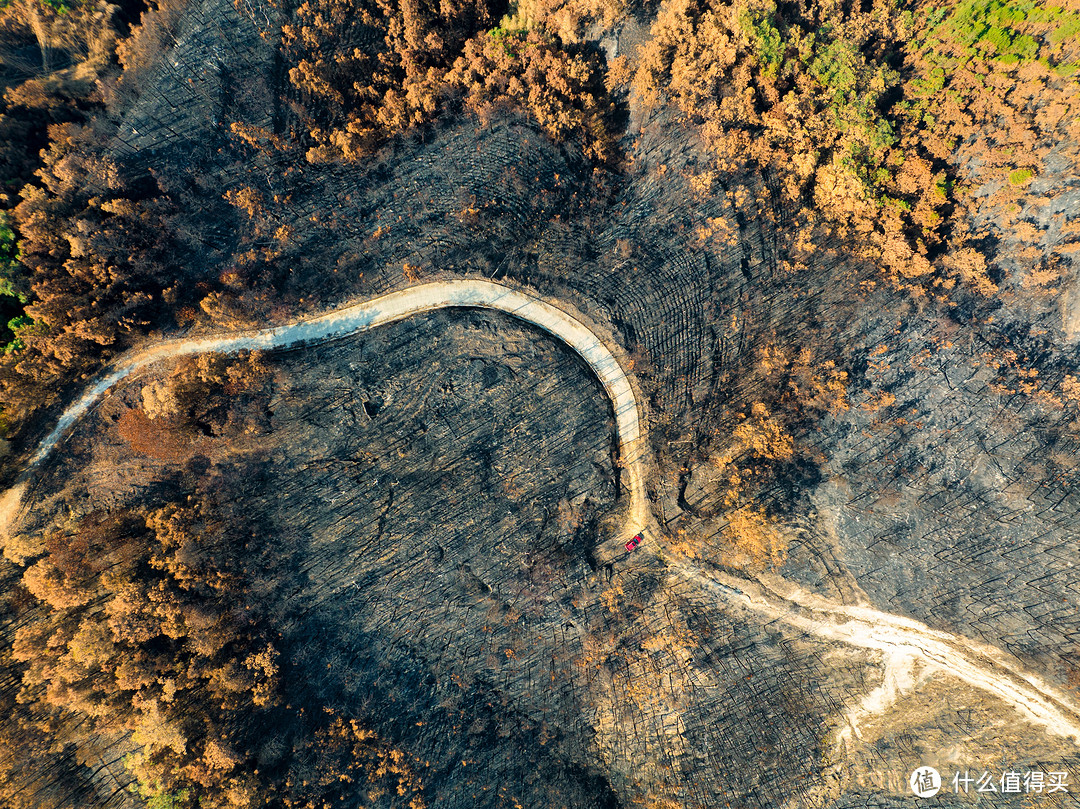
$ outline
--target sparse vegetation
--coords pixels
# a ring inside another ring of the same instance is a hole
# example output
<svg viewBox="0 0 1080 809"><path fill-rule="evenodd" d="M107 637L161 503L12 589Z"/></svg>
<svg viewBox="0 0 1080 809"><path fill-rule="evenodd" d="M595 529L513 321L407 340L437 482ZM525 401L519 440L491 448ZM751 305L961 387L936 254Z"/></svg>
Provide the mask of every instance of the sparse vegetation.
<svg viewBox="0 0 1080 809"><path fill-rule="evenodd" d="M763 511L743 507L730 513L725 538L730 544L726 546L726 561L731 564L752 569L761 569L778 566L784 561L786 554L786 543L778 531L770 525Z"/></svg>

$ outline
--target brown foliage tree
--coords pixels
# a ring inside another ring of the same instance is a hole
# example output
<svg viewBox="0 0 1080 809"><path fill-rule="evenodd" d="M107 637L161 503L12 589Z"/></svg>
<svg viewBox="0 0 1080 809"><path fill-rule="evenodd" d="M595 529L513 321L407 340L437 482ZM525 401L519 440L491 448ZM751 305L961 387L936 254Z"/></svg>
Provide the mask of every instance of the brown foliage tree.
<svg viewBox="0 0 1080 809"><path fill-rule="evenodd" d="M300 117L314 146L308 151L308 160L355 159L369 154L382 141L430 119L438 107L445 75L465 40L492 23L491 6L484 0L463 0L435 3L425 0L308 0L297 9L294 21L283 28L283 47L291 65L289 76L303 106Z"/></svg>
<svg viewBox="0 0 1080 809"><path fill-rule="evenodd" d="M172 221L179 209L152 181L133 187L121 181L115 164L97 153L96 136L87 129L67 123L50 128L51 145L39 175L42 185L25 185L14 215L20 238L20 264L29 298L25 313L33 321L17 331L24 348L0 359L0 400L10 423L20 424L33 409L50 404L65 383L87 375L105 360L196 295L195 285L186 285L185 250L173 240Z"/></svg>
<svg viewBox="0 0 1080 809"><path fill-rule="evenodd" d="M470 40L447 80L462 91L466 106L484 116L501 105L515 105L528 112L554 141L575 141L588 156L601 161L611 156L611 142L607 133L606 118L610 112L610 103L605 100L601 64L595 56L571 55L553 39L540 31L514 32L497 30Z"/></svg>
<svg viewBox="0 0 1080 809"><path fill-rule="evenodd" d="M648 107L667 97L696 122L722 169L750 161L775 173L786 198L780 202L800 212L792 228L791 253L797 266L805 254L805 234L818 228L847 238L853 250L884 269L889 282L912 289L945 292L959 281L978 294L989 294L996 290L950 219L959 201L953 190L958 172L949 162L958 143L976 127L1012 127L1011 141L1032 130L1006 91L1017 84L1008 66L970 57L958 43L939 43L943 31L928 32L929 6L907 15L892 3L876 2L853 6L829 0L794 6L764 0L745 0L732 5L706 0L680 0L663 6L652 28L652 40L642 53L632 87L638 99ZM897 53L906 53L907 77L895 70ZM1029 62L1023 69L1047 76L1050 70ZM963 66L955 72L941 68L942 58Z"/></svg>
<svg viewBox="0 0 1080 809"><path fill-rule="evenodd" d="M13 655L24 664L23 692L59 710L81 714L88 722L79 738L130 732L139 749L131 761L132 772L143 784L160 784L169 792L191 784L214 786L242 771L246 756L226 753L237 713L270 708L276 701L277 653L248 608L238 608L236 600L245 598L243 577L224 530L204 504L160 508L141 518L132 512L84 520L66 531L53 533L46 540L47 552L23 572L23 583L43 607L39 617L16 630Z"/></svg>
<svg viewBox="0 0 1080 809"><path fill-rule="evenodd" d="M7 590L23 594L10 660L18 688L0 691L0 698L35 706L33 722L24 710L19 721L0 721L0 796L23 785L24 759L2 755L16 744L47 746L42 752L98 744L105 739L127 739L125 765L144 799L160 798L185 809L310 808L369 800L407 809L425 806L415 761L354 721L319 705L281 704L282 658L271 636L266 603L252 594L259 576L272 576L279 586L282 577L265 569L285 562L242 528L223 518L218 497L227 497L231 482L213 471L186 504L90 516L44 537L39 555L22 573L22 586ZM268 759L261 752L269 742L275 751ZM5 648L0 644L0 665L5 664Z"/></svg>
<svg viewBox="0 0 1080 809"><path fill-rule="evenodd" d="M601 66L597 57L568 52L554 35L539 27L532 31L492 29L494 4L483 0L459 0L437 4L428 0L309 0L298 8L294 21L284 27L283 46L290 64L290 81L295 91L302 134L312 144L306 153L309 161L354 160L371 154L384 140L430 121L460 95L468 108L483 115L502 105L514 105L534 117L551 138L576 140L590 157L604 159L610 154Z"/></svg>

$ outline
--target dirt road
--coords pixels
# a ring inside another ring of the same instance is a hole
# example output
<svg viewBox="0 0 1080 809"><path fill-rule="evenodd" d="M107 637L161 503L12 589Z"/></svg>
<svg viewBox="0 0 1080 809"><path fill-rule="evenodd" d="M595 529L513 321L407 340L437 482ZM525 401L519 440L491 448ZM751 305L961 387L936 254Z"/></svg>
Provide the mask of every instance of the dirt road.
<svg viewBox="0 0 1080 809"><path fill-rule="evenodd" d="M1039 677L1025 670L1017 660L995 647L957 635L935 630L917 621L867 607L842 605L805 591L785 581L753 582L717 571L708 573L681 561L670 564L671 569L705 587L733 607L745 609L815 637L882 652L887 663L886 677L902 694L904 682L913 685L916 680L908 671L896 671L896 666L912 667L916 661L925 667L959 679L1008 703L1027 719L1054 734L1069 737L1080 747L1080 704ZM879 710L886 710L897 693L879 703Z"/></svg>
<svg viewBox="0 0 1080 809"><path fill-rule="evenodd" d="M124 355L73 404L64 411L54 428L40 444L19 483L0 498L0 531L7 533L21 507L27 477L51 454L73 426L109 390L130 375L161 361L208 352L234 353L239 351L286 348L361 332L433 310L451 307L473 307L500 311L545 330L569 346L586 361L604 387L614 411L622 474L629 493L628 514L623 542L651 521L645 488L647 445L642 431L637 399L629 379L613 352L619 350L617 342L580 314L573 314L529 294L495 282L479 280L455 280L424 284L350 305L334 311L278 327L225 335L168 341Z"/></svg>
<svg viewBox="0 0 1080 809"><path fill-rule="evenodd" d="M623 474L629 493L627 518L621 540L646 527L656 531L644 484L652 462L632 381L615 355L620 350L616 341L584 316L495 282L478 280L458 280L424 284L345 307L329 313L278 327L226 335L168 341L120 357L108 372L63 413L55 428L41 443L18 484L0 498L0 531L6 534L18 517L29 477L58 446L73 424L121 380L160 361L203 353L282 348L317 342L378 327L421 313L448 307L475 307L500 311L548 331L578 353L593 370L613 404ZM722 574L707 574L680 561L668 561L678 573L696 581L733 606L745 608L818 637L858 647L882 651L892 659L918 659L998 697L1053 733L1073 737L1080 745L1080 710L1073 701L996 648L932 629L913 620L863 607L844 606L804 592L786 583L769 585Z"/></svg>

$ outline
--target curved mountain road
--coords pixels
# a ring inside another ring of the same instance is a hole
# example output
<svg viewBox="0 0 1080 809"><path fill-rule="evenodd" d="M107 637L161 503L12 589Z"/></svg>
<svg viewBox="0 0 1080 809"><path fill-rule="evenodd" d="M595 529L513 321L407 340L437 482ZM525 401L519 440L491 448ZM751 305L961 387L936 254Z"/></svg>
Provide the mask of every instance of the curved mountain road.
<svg viewBox="0 0 1080 809"><path fill-rule="evenodd" d="M106 373L64 411L54 429L42 441L17 484L0 497L0 533L7 534L18 518L30 477L52 453L75 423L116 384L133 374L161 361L208 352L234 353L243 350L265 350L313 343L367 330L440 308L463 307L497 310L544 329L578 353L595 373L613 405L620 461L630 498L622 540L648 527L658 537L644 484L652 461L632 380L617 358L618 343L585 317L503 284L481 280L456 280L425 283L281 326L226 335L172 340L120 356ZM1080 744L1080 709L1071 698L1022 668L1021 664L999 649L931 628L910 619L863 607L842 605L785 585L783 593L760 582L723 574L707 575L679 560L668 560L671 571L695 581L732 606L745 608L804 632L836 642L880 651L889 656L918 658L1008 702L1029 719ZM663 555L654 541L650 547Z"/></svg>
<svg viewBox="0 0 1080 809"><path fill-rule="evenodd" d="M134 373L161 361L210 352L233 353L243 350L269 350L313 343L365 331L437 309L456 307L482 308L500 311L545 330L570 347L588 364L608 394L614 411L621 469L629 494L625 541L652 522L645 487L648 452L635 394L630 379L612 351L619 351L617 342L600 338L601 329L580 314L573 315L535 296L496 282L466 279L426 283L350 305L337 310L281 326L217 336L172 340L122 355L82 396L62 413L56 426L42 441L19 482L0 499L0 532L6 533L20 509L28 478L51 454L73 426L111 388Z"/></svg>

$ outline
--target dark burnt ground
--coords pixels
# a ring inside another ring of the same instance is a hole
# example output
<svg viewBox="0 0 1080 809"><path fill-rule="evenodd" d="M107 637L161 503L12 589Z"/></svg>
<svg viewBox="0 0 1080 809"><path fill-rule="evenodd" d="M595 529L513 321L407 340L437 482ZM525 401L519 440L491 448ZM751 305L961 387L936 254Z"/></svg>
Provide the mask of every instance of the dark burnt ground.
<svg viewBox="0 0 1080 809"><path fill-rule="evenodd" d="M274 293L240 299L252 319L281 318L404 285L406 263L413 278L479 275L514 279L571 302L614 329L639 359L636 370L647 397L650 434L661 463L657 508L667 525L708 536L714 559L723 551L721 493L710 485L707 460L753 403L770 398L754 356L765 344L812 349L816 363L831 360L849 374L849 412L795 421L801 457L752 499L795 533L784 574L836 596L860 585L877 606L1001 645L1062 680L1077 667L1076 516L1072 462L1077 449L1075 400L1061 409L1063 377L1077 370L1077 342L1064 334L1057 299L1024 293L1007 276L1022 245L990 237L983 245L1004 290L999 299L979 302L958 292L949 306L914 301L907 295L863 286L879 276L851 259L851 248L818 233L806 270L787 271L790 212L775 203L770 178L751 171L719 173L707 192L694 191L691 180L712 166L689 123L662 111L624 133L617 170L597 170L513 114L485 122L454 117L390 145L368 163L345 167L317 167L230 151L225 123L231 118L274 128L282 78L257 30L268 20L254 4L241 14L231 5L207 0L188 10L169 56L152 67L161 78L124 109L117 157L134 174L147 168L191 179L217 201L223 189L250 186L281 200L264 214L273 224L294 229L288 245L261 278ZM223 251L246 249L244 224L228 234L192 206L191 230ZM1070 239L1068 211L1056 210L1054 223L1033 245L1048 255ZM703 239L701 227L720 218L732 232ZM1026 393L1018 371L1037 372L1040 394ZM1029 219L1039 229L1045 214L1033 203ZM1072 177L1049 175L1043 182L1070 186Z"/></svg>
<svg viewBox="0 0 1080 809"><path fill-rule="evenodd" d="M703 538L706 563L723 557L722 493L709 479L708 459L754 402L769 399L755 353L767 343L811 351L849 373L848 412L793 421L800 459L750 496L792 535L783 575L838 598L859 587L876 607L1001 645L1059 684L1078 671L1076 404L1062 401L1062 380L1077 369L1076 342L1063 334L1057 310L1014 299L941 306L864 284L878 275L851 259L851 250L820 233L807 269L788 271L787 212L774 204L769 179L751 171L720 175L709 193L694 192L689 179L709 164L689 124L660 115L622 140L625 162L615 171L596 171L519 118L452 119L388 147L368 164L337 168L249 163L226 152L190 155L201 126L214 146L226 140L217 118L146 93L127 118L149 135L124 152L133 172L158 164L199 176L211 195L271 179L289 191L266 216L295 230L288 247L261 279L274 293L239 299L252 319L284 318L405 285L407 277L506 277L570 302L616 332L635 357L661 473L652 483L658 516L672 529ZM582 367L551 340L496 316L444 312L363 337L282 355L268 438L255 437L235 468L252 470L234 519L267 518L298 560L297 580L266 584L289 639L295 688L345 705L431 764L428 778L439 806L498 805L520 783L529 806L603 806L611 791L626 801L658 794L704 805L780 806L821 771L821 737L864 669L823 663L818 651L748 625L642 563L594 580L588 553L612 504L611 426L602 392ZM128 457L106 431L97 431L94 448L74 442L48 477L68 488L44 492L36 517L79 505L84 490L106 506L146 496L145 481L163 478L158 464ZM247 30L239 62L215 73L209 91L232 114L265 125L265 108L249 100L278 79ZM899 733L879 745L880 760L920 763L920 741ZM247 234L224 232L193 209L191 228L226 253ZM717 218L733 225L731 238L702 237L700 227ZM201 70L205 37L176 56ZM958 737L972 730L953 717L940 725ZM125 485L93 476L107 466ZM1042 394L1025 389L1035 369Z"/></svg>
<svg viewBox="0 0 1080 809"><path fill-rule="evenodd" d="M612 462L613 422L604 392L581 361L552 338L499 314L448 309L342 340L267 355L274 383L248 406L252 435L244 439L236 419L221 438L191 436L186 456L173 462L138 451L116 433L117 414L144 401L140 391L168 375L169 367L139 378L115 393L77 429L36 490L38 527L74 513L183 500L204 479L218 480L230 493L221 519L244 527L263 556L249 561L256 575L244 598L269 617L280 636L282 691L292 710L333 710L375 731L415 761L429 807L615 807L662 796L695 805L774 807L794 788L817 787L828 721L863 683L862 664L825 663L822 647L725 613L710 594L665 572L647 552L597 570L591 552L617 508ZM269 770L283 753L272 734L254 755ZM204 406L230 406L231 394L215 388ZM105 771L122 783L127 777L117 764ZM117 762L125 750L106 749Z"/></svg>
<svg viewBox="0 0 1080 809"><path fill-rule="evenodd" d="M956 308L912 301L905 294L859 286L875 277L825 242L805 270L790 272L783 267L785 212L773 206L766 177L722 177L713 195L703 199L690 191L685 177L705 164L693 139L671 122L660 121L642 134L625 175L595 180L527 126L507 121L485 129L468 122L442 130L426 144L405 144L355 184L344 209L356 212L308 230L305 255L325 255L334 234L341 237L329 254L373 292L400 284L405 262L435 276L479 274L515 279L567 300L614 328L640 359L636 371L646 393L652 442L661 461L658 508L667 524L709 536L715 559L722 556L719 507L720 493L692 480L709 477L707 460L754 401L768 401L771 394L756 368L756 352L768 343L812 351L817 361L832 360L849 374L850 411L796 422L798 460L754 499L795 533L784 574L835 596L857 584L879 608L911 615L933 626L995 642L1063 681L1075 660L1077 626L1075 512L1070 459L1077 449L1075 404L1061 408L1061 379L1076 368L1075 347L1060 339L1060 324L1049 311L1019 326L973 301ZM719 216L737 224L733 244L699 239L695 226ZM1024 394L1014 368L1038 370L1041 395ZM306 217L327 197L321 187L298 212ZM884 393L896 396L894 405L880 405Z"/></svg>
<svg viewBox="0 0 1080 809"><path fill-rule="evenodd" d="M603 391L576 357L545 336L500 316L455 309L421 317L373 333L277 356L280 378L270 403L274 447L264 477L253 484L244 511L265 514L279 530L279 541L297 550L299 592L281 605L290 697L305 704L341 706L427 764L421 777L440 806L509 806L512 798L570 806L605 805L606 783L580 755L563 758L583 748L580 694L566 688L572 654L581 634L564 625L587 589L598 518L613 505L615 491L611 457L613 424Z"/></svg>
<svg viewBox="0 0 1080 809"><path fill-rule="evenodd" d="M265 556L252 569L264 568L244 597L255 600L280 633L282 693L292 709L320 715L327 707L358 721L409 754L431 806L617 806L606 776L590 757L589 688L577 675L584 637L597 611L598 581L591 552L617 499L613 463L614 423L605 393L582 361L551 337L504 316L459 308L422 316L366 334L268 355L274 383L248 410L254 430L248 438L232 425L220 436L186 431L184 449L172 459L141 451L117 433L118 414L143 404L142 390L172 371L168 366L134 380L113 395L77 428L34 491L36 506L28 522L39 529L73 515L184 499L209 475L228 486L229 504L220 518L246 527ZM281 758L280 741L269 737L257 758L266 770ZM218 387L207 397L229 408L232 395ZM111 772L121 783L130 780L118 763ZM168 428L158 428L161 444L172 446Z"/></svg>

